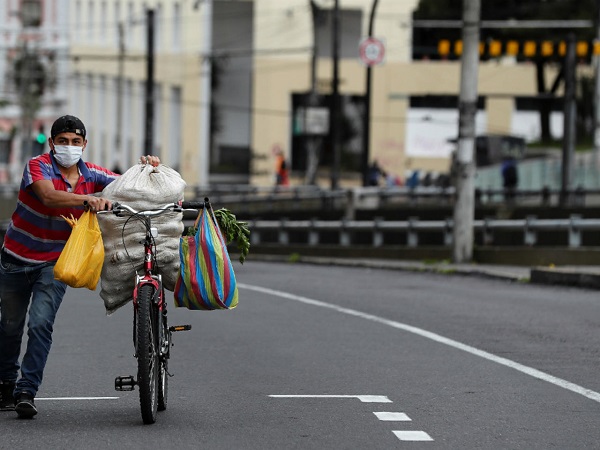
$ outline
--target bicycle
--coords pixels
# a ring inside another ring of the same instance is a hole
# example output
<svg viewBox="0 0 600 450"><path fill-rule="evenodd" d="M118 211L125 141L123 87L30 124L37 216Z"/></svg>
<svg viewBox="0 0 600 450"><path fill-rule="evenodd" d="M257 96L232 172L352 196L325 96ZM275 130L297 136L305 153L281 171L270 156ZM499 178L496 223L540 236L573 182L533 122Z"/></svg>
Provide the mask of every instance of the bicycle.
<svg viewBox="0 0 600 450"><path fill-rule="evenodd" d="M182 202L178 203L170 203L156 209L142 211L138 211L125 204L114 203L112 210L97 212L100 214L111 213L119 217L127 217L123 229L132 218L141 222L145 229L145 236L142 242L144 249L144 257L143 274L136 274L133 296L133 342L138 365L137 380L132 375L115 377L115 391L133 391L136 385L139 387L141 413L144 424L151 424L156 421L157 411L163 411L167 408L168 386L168 378L172 375L167 371L173 332L191 330L191 325L167 326L167 308L161 275L157 271L155 239L158 235L158 229L152 226L152 218L170 212L182 212L186 210L197 210L204 207L204 202Z"/></svg>

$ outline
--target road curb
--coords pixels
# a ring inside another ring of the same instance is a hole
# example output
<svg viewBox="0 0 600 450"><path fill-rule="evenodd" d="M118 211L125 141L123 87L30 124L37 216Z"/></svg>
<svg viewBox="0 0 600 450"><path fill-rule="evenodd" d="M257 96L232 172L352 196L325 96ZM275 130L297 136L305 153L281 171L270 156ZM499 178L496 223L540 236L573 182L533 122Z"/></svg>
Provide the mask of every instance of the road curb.
<svg viewBox="0 0 600 450"><path fill-rule="evenodd" d="M465 265L442 262L427 263L407 260L373 259L358 259L327 257L291 255L256 254L252 256L254 260L285 263L299 263L321 265L331 265L347 267L358 267L433 273L451 275L473 276L484 278L535 284L566 286L588 289L600 290L600 269L589 267L570 268L566 267L536 267L528 268L524 267L465 264Z"/></svg>
<svg viewBox="0 0 600 450"><path fill-rule="evenodd" d="M504 280L514 282L525 282L529 281L529 277L524 274L523 270L518 271L510 271L502 268L491 266L480 267L472 266L462 266L449 263L426 263L411 261L359 259L353 259L301 256L297 256L291 259L289 256L260 254L252 257L258 261L298 263L321 265L333 265L347 267L359 267L392 270L398 270L414 272L424 272L451 275L475 276L484 278Z"/></svg>
<svg viewBox="0 0 600 450"><path fill-rule="evenodd" d="M538 284L542 284L557 285L579 287L590 289L600 289L600 273L593 273L561 268L562 269L550 268L532 268L531 271L530 282Z"/></svg>

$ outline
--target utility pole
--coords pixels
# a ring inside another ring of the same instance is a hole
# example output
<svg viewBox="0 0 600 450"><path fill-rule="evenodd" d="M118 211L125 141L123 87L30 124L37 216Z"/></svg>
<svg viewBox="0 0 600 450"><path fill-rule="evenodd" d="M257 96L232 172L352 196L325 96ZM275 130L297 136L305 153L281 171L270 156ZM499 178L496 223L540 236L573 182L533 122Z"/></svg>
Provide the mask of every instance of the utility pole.
<svg viewBox="0 0 600 450"><path fill-rule="evenodd" d="M333 152L333 156L331 174L331 189L337 189L339 184L340 158L340 109L339 86L339 0L335 0L334 3L332 31L333 35L332 39L333 71L331 109L330 115L331 119L331 143Z"/></svg>
<svg viewBox="0 0 600 450"><path fill-rule="evenodd" d="M564 99L563 153L561 197L561 206L567 206L570 202L570 190L572 189L573 175L573 165L575 141L576 129L576 78L575 74L576 66L576 60L575 37L573 33L570 33L567 38L567 46L564 65L565 86Z"/></svg>
<svg viewBox="0 0 600 450"><path fill-rule="evenodd" d="M115 146L115 155L113 158L114 163L122 170L129 165L129 162L125 163L125 159L123 154L122 137L123 127L122 129L123 91L124 66L125 56L124 27L123 22L119 22L118 27L118 37L119 47L117 75L116 98L116 123Z"/></svg>
<svg viewBox="0 0 600 450"><path fill-rule="evenodd" d="M145 135L144 146L142 154L145 155L151 155L153 152L153 138L154 116L154 10L150 8L147 11L147 75L145 89Z"/></svg>
<svg viewBox="0 0 600 450"><path fill-rule="evenodd" d="M596 187L600 186L599 166L600 162L600 55L595 55L595 94L594 98L595 114L594 144L593 161L594 174L595 174ZM599 42L600 40L600 0L596 0L596 37Z"/></svg>
<svg viewBox="0 0 600 450"><path fill-rule="evenodd" d="M369 182L368 178L370 151L370 131L371 93L372 65L368 63L366 71L365 103L365 109L363 131L363 150L362 159L363 181L363 186L368 186ZM368 34L369 39L373 36L374 20L376 9L378 4L378 0L373 0L369 23Z"/></svg>
<svg viewBox="0 0 600 450"><path fill-rule="evenodd" d="M212 45L213 23L213 0L204 0L203 33L203 55L201 75L201 88L200 129L199 141L200 145L196 171L197 171L199 184L205 185L209 185L209 170L211 147L211 101L212 97L211 93L212 79Z"/></svg>
<svg viewBox="0 0 600 450"><path fill-rule="evenodd" d="M308 107L313 107L318 104L317 85L317 66L318 58L317 35L317 24L322 13L314 0L310 0L310 4L311 8L313 25L313 43L310 74L311 84L311 88L308 97ZM304 142L306 151L306 166L305 183L308 185L316 185L316 176L318 168L319 158L319 146L320 138L316 136L311 135L306 137Z"/></svg>
<svg viewBox="0 0 600 450"><path fill-rule="evenodd" d="M454 209L453 234L453 260L457 263L467 262L472 259L474 234L473 230L474 218L474 183L475 167L474 158L475 136L475 117L477 112L479 47L480 0L463 0L463 28L462 32L463 50L461 58L461 75L459 101L459 132L456 159L456 201Z"/></svg>

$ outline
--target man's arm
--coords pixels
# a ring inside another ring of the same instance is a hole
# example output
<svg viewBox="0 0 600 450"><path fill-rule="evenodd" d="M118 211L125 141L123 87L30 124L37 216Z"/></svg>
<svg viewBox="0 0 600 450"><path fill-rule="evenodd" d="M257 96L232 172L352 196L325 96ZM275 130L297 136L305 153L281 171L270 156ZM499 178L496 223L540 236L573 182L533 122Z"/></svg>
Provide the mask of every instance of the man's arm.
<svg viewBox="0 0 600 450"><path fill-rule="evenodd" d="M84 201L87 201L91 209L97 211L112 208L112 203L107 199L88 195L84 195L72 193L55 189L51 180L40 180L33 183L31 187L42 203L47 207L53 208L66 207L82 206Z"/></svg>

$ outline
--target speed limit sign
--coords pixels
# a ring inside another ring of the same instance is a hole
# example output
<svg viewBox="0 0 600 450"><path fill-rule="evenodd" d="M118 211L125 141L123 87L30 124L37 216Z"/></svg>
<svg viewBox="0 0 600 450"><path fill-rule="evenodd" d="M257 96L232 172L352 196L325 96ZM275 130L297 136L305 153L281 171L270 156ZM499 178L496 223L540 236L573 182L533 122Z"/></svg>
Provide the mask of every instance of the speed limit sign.
<svg viewBox="0 0 600 450"><path fill-rule="evenodd" d="M377 65L383 63L385 55L385 47L382 41L378 39L372 37L368 37L361 40L359 47L359 55L361 60L365 65L370 66Z"/></svg>

